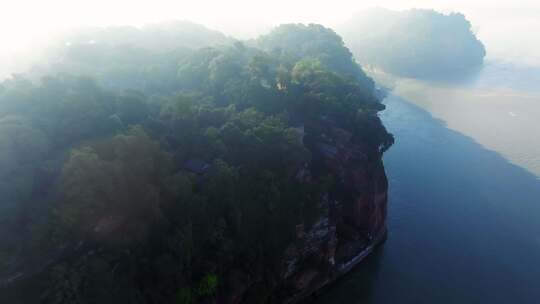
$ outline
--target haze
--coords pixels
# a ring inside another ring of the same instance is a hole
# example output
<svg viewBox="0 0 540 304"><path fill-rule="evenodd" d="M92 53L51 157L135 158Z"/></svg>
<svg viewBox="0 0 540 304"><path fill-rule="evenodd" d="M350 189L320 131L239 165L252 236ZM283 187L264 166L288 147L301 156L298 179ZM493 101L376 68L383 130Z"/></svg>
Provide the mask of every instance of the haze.
<svg viewBox="0 0 540 304"><path fill-rule="evenodd" d="M156 303L197 304L233 303L390 304L400 303L536 303L540 297L540 234L540 35L540 0L310 0L225 1L187 0L0 0L0 249L0 304Z"/></svg>
<svg viewBox="0 0 540 304"><path fill-rule="evenodd" d="M201 24L239 38L250 38L278 24L291 22L318 23L333 27L348 19L356 12L369 7L378 6L392 9L423 8L433 8L444 12L459 11L465 14L472 23L480 39L486 44L488 51L488 58L505 57L509 60L519 60L540 65L540 39L534 39L533 34L540 32L540 3L536 0L502 1L475 0L471 1L456 0L428 1L424 0L408 1L399 0L367 1L351 1L341 0L320 2L303 0L297 1L253 1L243 0L221 1L177 1L165 0L143 1L121 0L116 1L98 0L93 1L67 0L36 1L32 0L21 0L17 1L3 0L0 9L0 36L3 40L0 52L0 62L3 66L4 73L16 72L16 63L28 59L31 50L39 50L41 46L57 34L70 28L85 26L130 25L141 25L146 23L174 19L187 20Z"/></svg>

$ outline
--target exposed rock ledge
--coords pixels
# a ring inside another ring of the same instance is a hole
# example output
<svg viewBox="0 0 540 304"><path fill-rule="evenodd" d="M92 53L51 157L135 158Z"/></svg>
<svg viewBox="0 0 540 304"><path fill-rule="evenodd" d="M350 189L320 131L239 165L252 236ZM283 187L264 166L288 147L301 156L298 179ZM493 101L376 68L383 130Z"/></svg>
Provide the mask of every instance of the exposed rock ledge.
<svg viewBox="0 0 540 304"><path fill-rule="evenodd" d="M367 157L367 147L352 142L350 132L331 124L327 130L330 141L324 143L319 142L320 137L304 139L306 144L314 154L313 164L321 165L335 177L340 179L339 183L342 188L336 193L323 197L320 203L321 216L318 221L306 230L303 224L297 225L297 240L286 250L284 262L283 281L279 289L284 303L296 303L304 299L348 272L361 262L379 244L385 240L386 234L387 192L388 184L381 157ZM317 175L316 171L321 169L307 166L299 175L308 180L313 175Z"/></svg>

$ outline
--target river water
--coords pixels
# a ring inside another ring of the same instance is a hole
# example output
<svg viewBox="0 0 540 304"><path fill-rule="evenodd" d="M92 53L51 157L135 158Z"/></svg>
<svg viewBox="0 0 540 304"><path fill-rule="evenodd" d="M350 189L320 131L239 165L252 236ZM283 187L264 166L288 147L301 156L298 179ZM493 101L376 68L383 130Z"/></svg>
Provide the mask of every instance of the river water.
<svg viewBox="0 0 540 304"><path fill-rule="evenodd" d="M479 74L463 83L446 84L421 82L412 80L394 80L392 84L394 91L385 101L388 109L380 114L386 126L396 136L396 143L386 154L384 159L390 183L390 195L388 225L389 235L387 242L354 271L337 282L316 298L314 303L375 303L379 304L418 303L448 304L453 303L540 303L540 178L540 93L540 69L528 68L518 67L499 62L491 62Z"/></svg>

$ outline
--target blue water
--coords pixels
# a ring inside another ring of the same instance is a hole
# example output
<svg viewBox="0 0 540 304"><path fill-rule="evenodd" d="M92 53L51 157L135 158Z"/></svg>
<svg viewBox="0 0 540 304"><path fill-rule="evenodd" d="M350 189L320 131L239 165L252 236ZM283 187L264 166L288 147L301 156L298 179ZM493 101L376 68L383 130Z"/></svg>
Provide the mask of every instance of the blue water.
<svg viewBox="0 0 540 304"><path fill-rule="evenodd" d="M381 116L386 126L396 136L396 143L386 154L384 159L390 183L390 195L388 225L389 235L388 241L353 272L330 287L312 302L319 304L332 303L370 303L385 304L412 303L459 304L480 303L540 303L540 180L529 172L512 164L495 152L486 149L467 136L446 128L445 123L432 117L428 112L401 98L391 96L386 99L387 108Z"/></svg>
<svg viewBox="0 0 540 304"><path fill-rule="evenodd" d="M503 87L517 91L521 91L536 94L540 94L540 66L523 65L499 60L493 60L485 63L484 67L480 70L478 74L473 77L469 84L470 87L483 88Z"/></svg>
<svg viewBox="0 0 540 304"><path fill-rule="evenodd" d="M464 89L483 89L502 88L516 91L525 92L536 95L540 94L540 66L521 64L500 59L493 59L485 62L481 69L471 71L467 74L463 75L441 75L436 78L428 80L424 79L425 82L431 83L437 85L452 85Z"/></svg>

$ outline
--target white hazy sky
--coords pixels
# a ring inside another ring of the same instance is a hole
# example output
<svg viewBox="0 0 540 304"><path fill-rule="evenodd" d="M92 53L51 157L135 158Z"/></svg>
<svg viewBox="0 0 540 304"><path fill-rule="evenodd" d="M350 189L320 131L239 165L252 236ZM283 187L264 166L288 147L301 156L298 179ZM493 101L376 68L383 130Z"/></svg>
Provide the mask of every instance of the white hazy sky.
<svg viewBox="0 0 540 304"><path fill-rule="evenodd" d="M266 1L246 0L222 0L218 1L200 0L27 0L0 0L0 36L2 40L0 50L3 54L18 52L45 40L60 31L71 27L89 25L97 26L114 25L140 25L155 21L175 19L190 20L241 38L249 37L274 25L287 22L313 22L333 26L348 18L357 11L374 6L379 6L393 9L422 8L433 8L444 12L457 11L464 12L472 22L480 37L488 46L489 53L521 57L540 57L540 0L380 0L359 0L355 1L341 0L324 1L320 0L270 0Z"/></svg>

